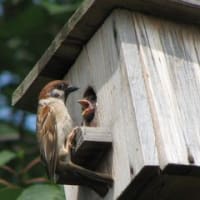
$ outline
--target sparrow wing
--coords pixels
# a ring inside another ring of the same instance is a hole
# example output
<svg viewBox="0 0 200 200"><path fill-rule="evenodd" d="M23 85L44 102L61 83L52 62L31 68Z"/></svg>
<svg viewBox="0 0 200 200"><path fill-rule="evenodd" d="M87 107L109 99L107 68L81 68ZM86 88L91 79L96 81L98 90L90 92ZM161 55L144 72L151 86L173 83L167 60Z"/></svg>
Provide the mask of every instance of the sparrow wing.
<svg viewBox="0 0 200 200"><path fill-rule="evenodd" d="M55 174L56 167L57 161L57 132L56 121L54 111L52 107L47 105L40 107L38 111L37 126L37 135L39 143L41 158L44 162L48 170L48 174L50 178L54 178Z"/></svg>

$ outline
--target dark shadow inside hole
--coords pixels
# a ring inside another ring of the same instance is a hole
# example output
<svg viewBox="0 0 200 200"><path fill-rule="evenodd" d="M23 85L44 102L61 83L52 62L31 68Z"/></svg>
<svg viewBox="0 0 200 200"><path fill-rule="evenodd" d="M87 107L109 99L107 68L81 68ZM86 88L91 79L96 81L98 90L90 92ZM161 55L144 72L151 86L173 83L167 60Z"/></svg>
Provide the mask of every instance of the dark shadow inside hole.
<svg viewBox="0 0 200 200"><path fill-rule="evenodd" d="M95 103L97 102L97 98L96 94L94 90L91 86L89 86L84 93L83 96L85 98L92 102L96 102Z"/></svg>

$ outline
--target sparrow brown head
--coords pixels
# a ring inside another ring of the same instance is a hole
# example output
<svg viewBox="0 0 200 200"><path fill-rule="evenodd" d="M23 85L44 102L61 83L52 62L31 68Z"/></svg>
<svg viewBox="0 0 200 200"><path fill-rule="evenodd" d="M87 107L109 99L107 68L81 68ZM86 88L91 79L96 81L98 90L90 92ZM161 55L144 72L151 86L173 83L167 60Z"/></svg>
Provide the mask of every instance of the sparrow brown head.
<svg viewBox="0 0 200 200"><path fill-rule="evenodd" d="M75 91L80 88L70 85L67 81L63 80L55 80L48 83L48 84L44 86L39 95L39 100L41 99L45 99L51 97L57 98L66 101L67 98L70 93Z"/></svg>
<svg viewBox="0 0 200 200"><path fill-rule="evenodd" d="M56 178L55 174L58 161L58 156L60 151L65 151L65 146L67 135L72 129L73 125L72 120L69 114L65 104L67 98L69 94L77 90L78 88L70 85L67 81L61 80L50 81L47 85L44 86L39 95L38 107L37 118L37 137L39 145L41 158L47 168L47 172L50 178L55 180Z"/></svg>

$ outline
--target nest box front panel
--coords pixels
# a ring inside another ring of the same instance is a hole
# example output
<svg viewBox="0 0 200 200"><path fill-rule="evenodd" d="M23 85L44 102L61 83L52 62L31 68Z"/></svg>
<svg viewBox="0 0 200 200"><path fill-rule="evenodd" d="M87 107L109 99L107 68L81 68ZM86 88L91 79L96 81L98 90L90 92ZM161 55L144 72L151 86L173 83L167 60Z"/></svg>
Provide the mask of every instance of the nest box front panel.
<svg viewBox="0 0 200 200"><path fill-rule="evenodd" d="M137 128L135 116L131 98L129 85L127 79L126 69L124 64L121 59L120 46L119 48L120 40L116 36L117 27L116 22L116 13L111 15L84 48L76 61L65 78L74 84L80 87L79 91L69 99L69 108L74 120L77 124L81 124L81 115L80 117L81 110L79 105L74 105L74 102L78 99L82 98L85 91L88 87L92 87L96 93L97 97L97 126L108 127L113 134L113 145L112 150L99 167L100 170L107 171L113 175L115 181L114 188L110 190L110 192L104 199L116 199L129 183L132 178L137 174L144 165L143 157L140 145L139 136L137 132ZM91 194L87 192L84 196L88 194L88 198L82 198L85 199L90 199Z"/></svg>
<svg viewBox="0 0 200 200"><path fill-rule="evenodd" d="M143 15L138 13L133 13L123 10L116 10L110 15L88 43L84 47L81 53L65 78L76 85L80 86L80 90L68 102L73 119L77 124L81 124L81 109L72 102L82 97L85 91L89 86L93 88L97 96L97 126L108 127L113 135L113 146L112 150L99 167L100 170L107 171L113 175L115 181L113 188L104 199L116 199L143 167L148 166L158 166L162 169L171 164L191 165L191 158L197 166L200 164L200 140L199 135L200 125L199 121L200 115L198 103L200 99L199 91L199 52L200 46L199 39L199 29L190 25L179 24L165 20ZM84 195L83 199L91 199L90 192L84 193L84 189L79 189L80 194Z"/></svg>

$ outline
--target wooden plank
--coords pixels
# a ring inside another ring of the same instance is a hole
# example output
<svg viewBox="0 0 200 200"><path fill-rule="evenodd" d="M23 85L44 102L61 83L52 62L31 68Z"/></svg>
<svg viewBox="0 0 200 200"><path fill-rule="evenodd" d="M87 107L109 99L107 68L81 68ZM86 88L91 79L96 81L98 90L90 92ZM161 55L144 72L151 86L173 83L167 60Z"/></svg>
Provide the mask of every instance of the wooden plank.
<svg viewBox="0 0 200 200"><path fill-rule="evenodd" d="M34 112L36 111L37 95L32 95L38 93L40 89L44 86L48 79L61 79L67 72L76 59L83 46L92 36L114 8L122 8L154 15L161 17L168 18L185 23L189 23L200 24L200 3L196 0L165 0L167 1L154 0L148 1L142 0L87 0L82 5L74 14L63 28L58 34L50 46L21 84L16 90L13 95L12 104L20 108ZM40 82L43 77L46 81Z"/></svg>
<svg viewBox="0 0 200 200"><path fill-rule="evenodd" d="M78 129L76 141L76 151L78 150L84 141L91 141L104 142L108 142L108 143L112 142L112 137L111 133L108 128L98 127L89 127L83 126Z"/></svg>
<svg viewBox="0 0 200 200"><path fill-rule="evenodd" d="M130 88L130 92L133 105L134 112L136 120L137 128L137 132L139 139L140 143L142 146L142 154L144 165L148 163L148 165L159 165L157 147L152 119L151 109L149 103L149 98L148 94L146 90L146 84L144 78L147 74L143 69L141 61L139 56L135 56L140 54L138 47L138 43L135 28L132 21L132 14L125 11L115 12L116 20L116 25L118 32L118 36L119 42L121 46L121 56L125 65L127 80ZM138 159L132 156L133 161L137 166ZM129 138L130 134L126 136ZM127 29L129 31L123 31Z"/></svg>
<svg viewBox="0 0 200 200"><path fill-rule="evenodd" d="M125 73L121 74L124 69L124 65L120 63L120 59L116 45L116 41L114 38L115 29L112 15L105 23L85 47L78 58L76 62L64 78L77 85L81 85L80 90L70 97L68 103L71 115L78 125L81 121L80 114L81 110L78 106L74 105L74 101L81 98L88 86L92 86L97 95L97 126L108 127L113 134L113 145L112 150L97 169L98 171L111 173L115 180L114 186L104 198L107 200L116 199L119 194L124 190L131 180L143 166L142 154L139 147L140 145L137 135L137 130L133 111L131 101L129 97L129 87L127 84ZM84 188L79 187L78 198L80 199L101 199L91 191ZM71 195L72 188L67 188L66 194L68 199L75 200L77 197L77 193L72 196L68 196L68 189ZM133 157L139 158L136 166L132 161L133 161ZM124 95L120 95L123 90Z"/></svg>
<svg viewBox="0 0 200 200"><path fill-rule="evenodd" d="M148 93L150 101L152 116L154 123L156 140L158 144L159 159L160 165L164 167L167 163L171 162L175 162L183 160L186 161L186 151L183 138L180 132L177 128L176 119L177 115L175 102L173 96L174 94L172 89L171 81L169 77L167 65L165 59L165 55L160 42L159 37L159 33L158 29L160 22L145 18L142 19L141 16L136 15L132 17L136 26L136 31L139 44L142 66L143 70L148 74L148 78L146 78L146 89ZM177 142L175 146L174 144L175 140ZM154 27L156 30L154 31ZM170 149L170 151L167 150Z"/></svg>
<svg viewBox="0 0 200 200"><path fill-rule="evenodd" d="M133 140L127 145L127 134L134 131L133 124L125 123L132 119L134 124L134 119L131 110L131 106L129 103L129 99L126 95L129 90L128 85L124 83L125 77L121 75L121 70L122 66L120 64L119 49L117 45L116 38L114 37L115 33L115 25L113 22L114 18L112 15L106 22L103 26L98 32L96 37L93 37L91 41L87 45L87 51L90 64L92 67L90 71L91 76L93 80L92 85L94 85L97 92L97 96L98 108L97 110L99 123L106 127L112 127L113 139L114 144L112 149L112 153L108 159L106 167L114 174L115 180L115 185L113 189L113 195L111 190L110 192L110 196L107 196L106 199L115 199L119 192L125 188L130 180L131 176L130 168L133 168L129 160L130 155L129 148L133 149ZM121 89L126 94L122 98L121 91ZM98 48L95 46L98 40Z"/></svg>
<svg viewBox="0 0 200 200"><path fill-rule="evenodd" d="M96 127L80 127L77 131L77 133L75 143L75 148L72 152L72 160L73 162L82 166L88 169L93 169L93 170L100 164L102 159L108 151L112 145L112 136L108 128Z"/></svg>
<svg viewBox="0 0 200 200"><path fill-rule="evenodd" d="M190 164L191 156L193 157L195 164L199 164L199 157L200 153L199 148L200 141L198 132L199 128L198 117L199 119L199 107L197 102L199 101L199 80L198 76L199 72L199 52L194 49L199 48L197 44L195 48L193 37L199 35L199 29L191 27L191 31L186 25L179 25L165 21L165 23L154 18L133 14L133 23L137 36L137 40L123 41L128 46L137 43L139 51L139 53L129 55L130 60L134 56L139 54L142 65L137 64L138 67L142 67L143 75L144 80L151 112L151 116L153 121L155 133L155 141L159 155L159 162L162 167L164 167L169 163L175 163ZM130 77L134 77L135 74L132 69L128 71ZM134 93L133 98L133 102L136 97L136 92L133 84L132 89ZM195 43L199 44L198 39L197 38ZM137 56L133 59L136 60Z"/></svg>
<svg viewBox="0 0 200 200"><path fill-rule="evenodd" d="M134 136L134 140L139 136L141 147L143 154L144 163L153 164L155 165L159 163L160 167L165 167L169 163L190 164L194 163L199 165L199 157L200 153L199 149L200 143L198 131L199 127L198 118L199 120L199 95L199 52L195 50L200 48L198 40L199 31L191 26L192 30L188 29L186 25L178 25L173 23L160 21L154 18L145 16L138 14L132 14L132 22L129 14L125 11L119 11L116 16L118 16L116 21L117 27L116 35L119 40L118 49L121 48L119 51L127 71L127 79L131 89L131 98L133 102L133 108L136 119L138 136ZM132 162L138 161L135 156ZM175 76L173 70L177 70ZM194 103L189 107L191 101ZM130 139L130 135L126 136ZM189 95L192 99L188 98ZM195 35L195 41L193 38Z"/></svg>

